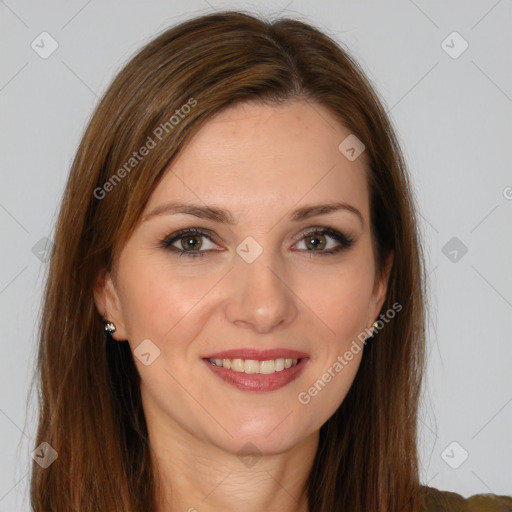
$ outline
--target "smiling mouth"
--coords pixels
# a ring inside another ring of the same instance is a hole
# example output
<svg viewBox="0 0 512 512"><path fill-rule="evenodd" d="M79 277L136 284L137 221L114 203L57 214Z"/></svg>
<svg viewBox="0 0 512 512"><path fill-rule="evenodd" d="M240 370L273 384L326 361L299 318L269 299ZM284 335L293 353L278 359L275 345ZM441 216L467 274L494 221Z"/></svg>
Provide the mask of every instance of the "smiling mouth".
<svg viewBox="0 0 512 512"><path fill-rule="evenodd" d="M225 359L209 358L208 361L213 365L237 372L249 374L271 374L283 371L284 370L296 366L301 359L285 358L281 358L265 360L243 359L236 358L234 359Z"/></svg>
<svg viewBox="0 0 512 512"><path fill-rule="evenodd" d="M235 358L231 359L223 358L203 358L204 362L207 366L215 375L228 384L240 390L247 392L268 392L277 390L289 384L300 376L305 369L309 361L309 357L304 357L300 358L281 358L260 360Z"/></svg>

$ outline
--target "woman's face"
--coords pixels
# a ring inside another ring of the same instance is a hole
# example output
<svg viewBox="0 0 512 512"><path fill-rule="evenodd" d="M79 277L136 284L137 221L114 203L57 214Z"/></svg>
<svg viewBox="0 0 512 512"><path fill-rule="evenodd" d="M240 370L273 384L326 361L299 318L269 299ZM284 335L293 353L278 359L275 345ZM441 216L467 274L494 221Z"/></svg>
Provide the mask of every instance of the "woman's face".
<svg viewBox="0 0 512 512"><path fill-rule="evenodd" d="M348 159L337 146L350 134L324 107L297 101L283 106L244 104L224 111L204 125L168 171L151 196L139 225L119 255L114 279L107 275L103 292L97 294L97 303L104 316L116 324L116 340L128 339L141 380L142 399L149 430L163 436L200 440L237 454L249 441L261 454L286 451L317 432L342 403L354 379L362 356L361 334L378 316L386 292L386 280L377 281L371 240L368 193L363 157ZM318 206L335 204L342 206L328 211ZM182 213L176 203L189 206L189 213ZM179 231L191 228L197 232L177 235Z"/></svg>

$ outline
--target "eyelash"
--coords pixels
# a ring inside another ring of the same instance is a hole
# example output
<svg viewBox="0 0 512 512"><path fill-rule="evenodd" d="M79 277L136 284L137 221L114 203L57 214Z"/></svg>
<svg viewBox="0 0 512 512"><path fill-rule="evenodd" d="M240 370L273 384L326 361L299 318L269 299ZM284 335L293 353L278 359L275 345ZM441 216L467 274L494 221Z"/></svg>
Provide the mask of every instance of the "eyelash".
<svg viewBox="0 0 512 512"><path fill-rule="evenodd" d="M184 255L191 258L201 257L210 252L212 250L202 251L186 251L172 246L173 243L189 235L200 235L209 239L213 242L212 238L209 232L196 228L186 228L170 235L161 240L159 246L176 254L180 257ZM311 257L324 256L336 254L351 247L354 241L353 238L331 228L319 227L312 228L303 234L299 242L308 236L317 235L327 235L340 243L340 247L326 251L321 251L305 250L304 252L311 253Z"/></svg>

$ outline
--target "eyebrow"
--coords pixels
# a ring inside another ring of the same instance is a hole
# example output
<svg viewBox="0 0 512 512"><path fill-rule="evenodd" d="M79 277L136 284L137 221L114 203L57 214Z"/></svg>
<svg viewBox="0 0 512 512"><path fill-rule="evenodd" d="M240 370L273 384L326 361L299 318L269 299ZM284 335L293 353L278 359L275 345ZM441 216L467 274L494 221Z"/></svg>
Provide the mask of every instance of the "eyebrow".
<svg viewBox="0 0 512 512"><path fill-rule="evenodd" d="M232 215L229 211L213 206L205 206L191 203L172 202L159 205L143 217L142 221L144 222L153 217L163 215L186 214L229 225L237 225ZM347 211L356 215L364 226L364 220L360 211L351 205L343 202L330 203L305 206L296 210L289 215L290 220L297 222L319 215L323 215L338 211Z"/></svg>

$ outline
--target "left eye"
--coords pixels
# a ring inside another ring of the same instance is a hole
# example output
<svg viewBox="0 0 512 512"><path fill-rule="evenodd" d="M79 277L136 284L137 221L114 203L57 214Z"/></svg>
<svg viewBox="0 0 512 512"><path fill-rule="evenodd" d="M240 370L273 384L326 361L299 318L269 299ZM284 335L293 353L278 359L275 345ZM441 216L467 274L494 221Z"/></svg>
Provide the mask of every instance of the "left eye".
<svg viewBox="0 0 512 512"><path fill-rule="evenodd" d="M298 242L304 244L306 250L311 251L328 252L334 248L336 248L336 241L340 243L339 239L336 235L332 234L331 235L325 232L318 231L303 235L303 238ZM331 239L331 243L329 245L329 239ZM327 251L322 251L325 249ZM332 242L334 239L334 243Z"/></svg>

